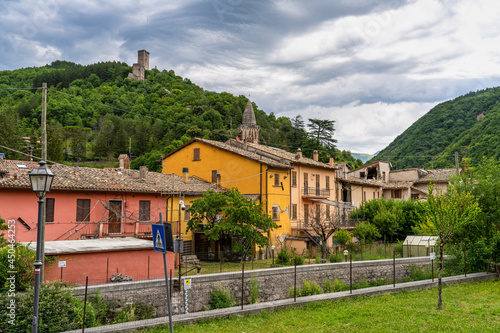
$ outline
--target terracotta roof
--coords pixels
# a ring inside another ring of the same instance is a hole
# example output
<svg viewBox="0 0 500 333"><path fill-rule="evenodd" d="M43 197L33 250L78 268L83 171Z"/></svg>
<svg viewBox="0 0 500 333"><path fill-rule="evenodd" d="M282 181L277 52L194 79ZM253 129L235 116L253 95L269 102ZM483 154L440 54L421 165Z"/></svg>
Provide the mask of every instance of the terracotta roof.
<svg viewBox="0 0 500 333"><path fill-rule="evenodd" d="M162 157L162 160L182 149L191 144L195 142L200 142L232 153L273 167L290 169L291 167L289 163L275 157L273 158L267 157L257 153L246 150L230 144L216 141L198 138L194 138L185 144ZM235 140L232 141L236 142Z"/></svg>
<svg viewBox="0 0 500 333"><path fill-rule="evenodd" d="M244 147L245 145L252 150L257 151L261 151L275 156L282 159L289 161L294 164L300 164L307 165L335 170L339 168L335 165L331 165L327 163L320 162L310 158L304 157L297 158L297 154L293 153L280 149L276 148L253 143L245 143L245 144L238 142L233 139L231 139L226 142L232 145L238 145Z"/></svg>
<svg viewBox="0 0 500 333"><path fill-rule="evenodd" d="M424 170L428 173L417 180L418 183L428 183L429 181L436 182L448 182L451 176L452 176L456 173L456 169L452 168L453 169L442 169Z"/></svg>
<svg viewBox="0 0 500 333"><path fill-rule="evenodd" d="M140 179L140 174L138 170L112 168L102 169L79 167L71 167L58 164L49 167L55 175L52 190L76 190L99 191L124 192L151 193L161 193L180 192L196 194L204 192L210 188L214 189L213 184L204 181L193 177L189 177L188 183L183 183L183 177L175 175L146 171L144 179ZM7 174L0 178L0 188L31 188L28 173L34 168L38 167L38 162L31 162L7 160L2 160L0 165L8 170Z"/></svg>
<svg viewBox="0 0 500 333"><path fill-rule="evenodd" d="M397 182L389 182L384 184L383 188L386 189L407 189L413 186L414 182L410 181L399 181Z"/></svg>
<svg viewBox="0 0 500 333"><path fill-rule="evenodd" d="M386 185L386 184L381 181L377 180L367 180L354 177L350 176L344 176L340 175L336 178L340 181L345 182L351 184L361 185L363 186L382 187Z"/></svg>

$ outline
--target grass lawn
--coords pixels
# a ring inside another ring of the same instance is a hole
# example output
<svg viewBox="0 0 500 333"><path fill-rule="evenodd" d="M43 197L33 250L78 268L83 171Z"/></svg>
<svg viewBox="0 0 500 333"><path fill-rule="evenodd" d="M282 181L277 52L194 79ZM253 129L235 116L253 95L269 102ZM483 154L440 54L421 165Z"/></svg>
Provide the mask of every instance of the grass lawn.
<svg viewBox="0 0 500 333"><path fill-rule="evenodd" d="M173 327L176 333L187 332L246 332L284 332L288 333L299 332L485 332L500 332L500 280L447 286L443 290L443 310L437 310L437 289L400 293L338 301L327 301L320 303L312 303L300 308L291 308L270 313L266 312L257 315L210 320L189 325L177 325ZM143 332L152 333L169 332L168 326L149 330Z"/></svg>

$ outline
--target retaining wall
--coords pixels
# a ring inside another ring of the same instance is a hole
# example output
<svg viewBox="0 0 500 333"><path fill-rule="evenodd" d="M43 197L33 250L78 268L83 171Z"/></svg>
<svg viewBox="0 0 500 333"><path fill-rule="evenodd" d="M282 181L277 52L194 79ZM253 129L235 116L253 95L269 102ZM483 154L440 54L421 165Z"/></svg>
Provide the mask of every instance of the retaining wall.
<svg viewBox="0 0 500 333"><path fill-rule="evenodd" d="M172 314L186 313L186 293L187 295L187 312L194 312L201 311L208 303L210 296L210 291L217 286L221 286L229 290L236 302L241 305L242 271L235 272L189 276L191 280L191 290L172 291ZM99 291L107 298L116 299L125 304L141 302L155 307L155 316L163 316L167 314L165 279L138 281L92 285L88 287L88 294L92 295ZM260 302L266 302L289 298L290 288L294 288L295 267L286 267L245 271L243 280L244 288L244 304L248 304L250 297L249 287L251 278L257 279L259 287L259 298ZM406 277L410 277L410 266L431 268L431 262L428 257L395 259L395 266L392 259L352 262L352 284L358 283L363 279L369 282L375 280L384 279L392 282L395 268L396 281L401 281ZM331 263L297 266L296 278L297 288L301 288L304 280L317 282L321 286L327 278L331 280L342 279L348 286L350 282L350 262L345 263ZM74 296L83 297L86 287L77 287L73 289ZM180 281L182 287L184 281Z"/></svg>

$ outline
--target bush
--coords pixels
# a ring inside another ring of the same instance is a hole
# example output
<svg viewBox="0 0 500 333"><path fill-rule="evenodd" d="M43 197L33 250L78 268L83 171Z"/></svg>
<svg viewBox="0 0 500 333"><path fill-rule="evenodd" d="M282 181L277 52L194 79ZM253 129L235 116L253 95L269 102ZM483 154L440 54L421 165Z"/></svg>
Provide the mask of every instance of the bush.
<svg viewBox="0 0 500 333"><path fill-rule="evenodd" d="M299 255L295 255L294 258L294 263L297 265L303 265L304 263L304 259L305 261L304 257L303 257Z"/></svg>
<svg viewBox="0 0 500 333"><path fill-rule="evenodd" d="M218 286L213 289L210 294L210 298L209 303L210 309L214 309L225 308L233 306L235 302L231 296L229 291L225 288L221 286Z"/></svg>
<svg viewBox="0 0 500 333"><path fill-rule="evenodd" d="M334 288L333 284L330 279L326 279L323 284L323 290L325 293L329 293L334 292Z"/></svg>
<svg viewBox="0 0 500 333"><path fill-rule="evenodd" d="M252 276L251 280L250 281L250 304L260 303L258 302L260 302L259 295L260 295L259 288L259 282L256 276Z"/></svg>
<svg viewBox="0 0 500 333"><path fill-rule="evenodd" d="M291 253L284 247L283 246L279 252L278 251L276 262L279 264L283 264L285 265L289 263L291 257Z"/></svg>
<svg viewBox="0 0 500 333"><path fill-rule="evenodd" d="M336 254L331 254L329 257L329 259L330 263L334 263L337 262L337 258Z"/></svg>
<svg viewBox="0 0 500 333"><path fill-rule="evenodd" d="M333 291L335 292L344 291L349 289L349 286L346 284L345 284L343 280L335 279L333 285Z"/></svg>

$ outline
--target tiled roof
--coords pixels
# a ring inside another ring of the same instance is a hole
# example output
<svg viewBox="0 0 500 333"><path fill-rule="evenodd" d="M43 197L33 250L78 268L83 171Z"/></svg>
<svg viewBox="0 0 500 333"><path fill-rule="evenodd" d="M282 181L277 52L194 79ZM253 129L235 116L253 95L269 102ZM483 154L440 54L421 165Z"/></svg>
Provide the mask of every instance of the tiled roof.
<svg viewBox="0 0 500 333"><path fill-rule="evenodd" d="M271 158L246 150L237 147L229 144L211 140L205 139L195 138L173 151L166 155L162 157L162 160L178 151L191 144L195 142L200 142L235 154L273 167L290 169L291 168L288 162L279 160L275 158Z"/></svg>
<svg viewBox="0 0 500 333"><path fill-rule="evenodd" d="M386 189L407 189L413 186L414 182L410 181L398 181L396 182L389 182L384 184L383 188Z"/></svg>
<svg viewBox="0 0 500 333"><path fill-rule="evenodd" d="M340 175L336 178L340 181L351 184L366 186L378 187L382 187L386 185L386 184L381 181L377 180L370 180L362 179L350 176L344 176Z"/></svg>
<svg viewBox="0 0 500 333"><path fill-rule="evenodd" d="M242 146L247 145L251 149L264 152L268 154L271 154L279 158L289 161L294 164L300 164L318 167L330 169L335 170L339 168L333 164L333 166L327 163L320 162L310 158L304 157L297 158L297 154L285 151L281 149L275 148L253 143L244 143L246 144L238 143L234 139L230 139L227 143L234 144L238 144Z"/></svg>
<svg viewBox="0 0 500 333"><path fill-rule="evenodd" d="M187 184L183 182L183 177L174 175L147 171L143 180L139 176L140 172L136 170L112 168L102 169L79 167L71 167L58 164L49 167L55 175L51 190L76 190L99 191L124 192L149 193L169 193L173 192L196 193L201 193L210 188L214 189L214 185L204 181L190 176ZM0 165L9 171L0 178L0 188L31 188L28 173L34 168L38 167L38 163L21 161L1 160Z"/></svg>
<svg viewBox="0 0 500 333"><path fill-rule="evenodd" d="M442 169L424 170L428 173L427 174L419 178L418 183L429 183L429 181L436 182L448 182L451 176L452 176L456 173L456 169L452 168L453 169Z"/></svg>

